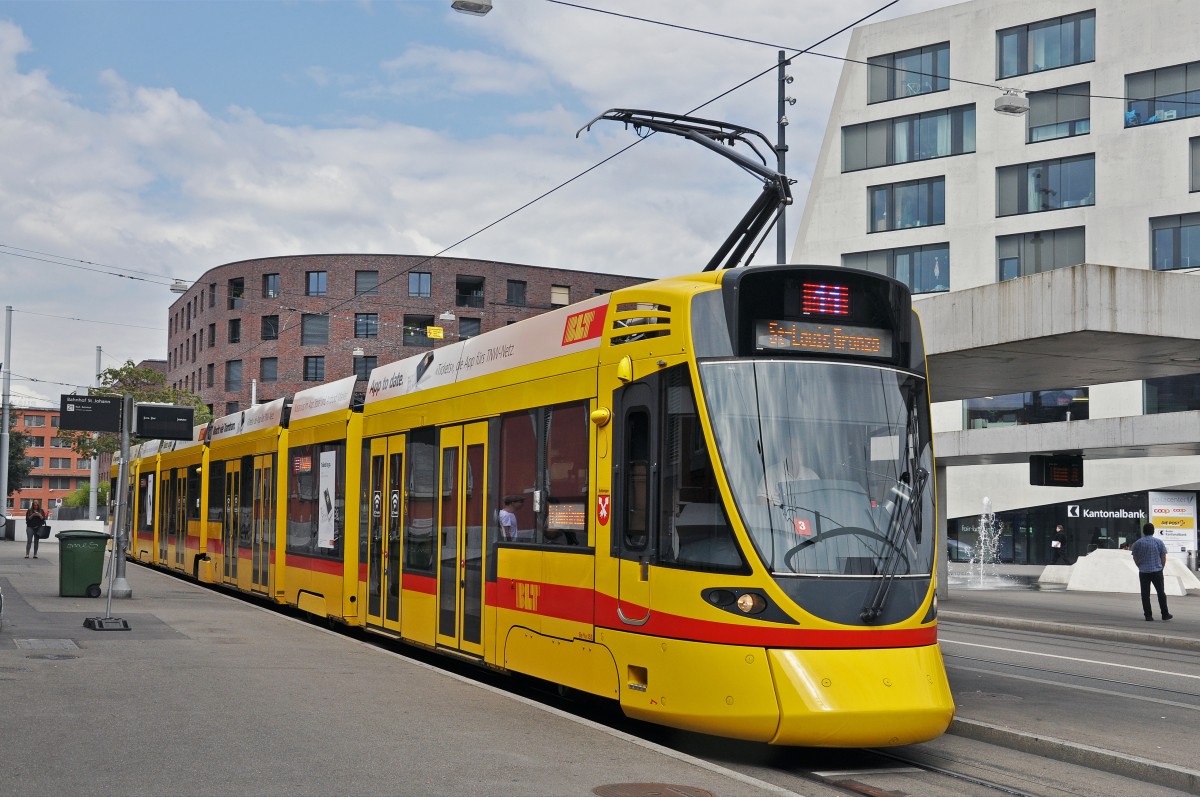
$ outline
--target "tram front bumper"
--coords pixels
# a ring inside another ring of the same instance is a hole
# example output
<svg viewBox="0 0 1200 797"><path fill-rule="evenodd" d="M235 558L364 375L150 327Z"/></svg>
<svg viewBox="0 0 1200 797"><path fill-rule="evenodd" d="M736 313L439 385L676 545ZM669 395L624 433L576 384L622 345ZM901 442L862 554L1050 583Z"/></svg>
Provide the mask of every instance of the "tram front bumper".
<svg viewBox="0 0 1200 797"><path fill-rule="evenodd" d="M938 645L908 648L792 650L769 650L768 654L780 707L780 723L772 744L807 746L848 747L897 746L927 741L944 733L954 715L954 706Z"/></svg>

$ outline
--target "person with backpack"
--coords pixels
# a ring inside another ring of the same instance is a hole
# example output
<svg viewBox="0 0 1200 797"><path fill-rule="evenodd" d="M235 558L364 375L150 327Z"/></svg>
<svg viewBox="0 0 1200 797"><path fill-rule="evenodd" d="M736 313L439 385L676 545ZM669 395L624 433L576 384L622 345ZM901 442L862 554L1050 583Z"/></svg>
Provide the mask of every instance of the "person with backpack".
<svg viewBox="0 0 1200 797"><path fill-rule="evenodd" d="M37 558L38 546L40 537L39 531L46 523L46 514L42 508L40 500L34 499L25 515L27 542L25 558L29 558L32 545L33 558Z"/></svg>

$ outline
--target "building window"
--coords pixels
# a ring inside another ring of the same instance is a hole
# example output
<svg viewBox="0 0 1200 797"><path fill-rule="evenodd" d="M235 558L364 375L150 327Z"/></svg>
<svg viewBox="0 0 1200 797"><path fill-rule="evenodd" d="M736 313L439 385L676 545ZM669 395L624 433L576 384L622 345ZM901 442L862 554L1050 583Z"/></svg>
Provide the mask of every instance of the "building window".
<svg viewBox="0 0 1200 797"><path fill-rule="evenodd" d="M325 375L325 356L306 356L304 359L304 381L314 381L319 382L324 381Z"/></svg>
<svg viewBox="0 0 1200 797"><path fill-rule="evenodd" d="M260 381L265 382L273 382L278 380L278 358L274 357L265 357L260 360Z"/></svg>
<svg viewBox="0 0 1200 797"><path fill-rule="evenodd" d="M216 301L217 286L216 283L210 283L209 288L209 307L215 307Z"/></svg>
<svg viewBox="0 0 1200 797"><path fill-rule="evenodd" d="M431 294L431 273L427 272L409 272L409 288L408 295L411 297L419 297L428 298Z"/></svg>
<svg viewBox="0 0 1200 797"><path fill-rule="evenodd" d="M38 476L28 476L23 484L23 489L29 489L38 490L42 489L45 482L45 478ZM28 507L27 500L31 502L31 499L22 499L22 508L27 509ZM56 477L49 477L52 479Z"/></svg>
<svg viewBox="0 0 1200 797"><path fill-rule="evenodd" d="M467 339L479 335L481 331L481 319L464 317L459 319L459 339Z"/></svg>
<svg viewBox="0 0 1200 797"><path fill-rule="evenodd" d="M280 296L281 285L280 274L275 273L264 274L262 280L262 294L264 298L276 298Z"/></svg>
<svg viewBox="0 0 1200 797"><path fill-rule="evenodd" d="M842 171L847 172L967 153L975 151L975 105L964 105L958 107L852 125L843 128L842 151L843 160Z"/></svg>
<svg viewBox="0 0 1200 797"><path fill-rule="evenodd" d="M228 309L233 310L240 309L244 303L244 293L245 287L243 278L229 279L227 284L228 294Z"/></svg>
<svg viewBox="0 0 1200 797"><path fill-rule="evenodd" d="M355 313L355 338L378 338L378 314L374 313Z"/></svg>
<svg viewBox="0 0 1200 797"><path fill-rule="evenodd" d="M49 490L68 491L74 489L73 484L73 479L69 477L63 477L49 477L47 480Z"/></svg>
<svg viewBox="0 0 1200 797"><path fill-rule="evenodd" d="M1156 270L1170 270L1184 268L1200 267L1200 212L1181 215L1154 218L1150 219L1152 268Z"/></svg>
<svg viewBox="0 0 1200 797"><path fill-rule="evenodd" d="M889 249L847 254L842 256L843 266L867 270L894 278L908 285L913 293L941 292L949 290L950 264L949 245L944 243L923 246Z"/></svg>
<svg viewBox="0 0 1200 797"><path fill-rule="evenodd" d="M1200 61L1126 75L1125 96L1127 100L1125 112L1125 127L1173 120L1200 115Z"/></svg>
<svg viewBox="0 0 1200 797"><path fill-rule="evenodd" d="M26 428L33 427L44 427L46 424L46 420L45 416L39 415L24 415L24 425Z"/></svg>
<svg viewBox="0 0 1200 797"><path fill-rule="evenodd" d="M551 292L550 303L552 307L558 307L565 306L570 304L570 286L551 285Z"/></svg>
<svg viewBox="0 0 1200 797"><path fill-rule="evenodd" d="M427 335L427 328L433 325L433 316L422 316L405 314L403 318L403 345L408 346L433 347L433 340Z"/></svg>
<svg viewBox="0 0 1200 797"><path fill-rule="evenodd" d="M1190 138L1190 191L1195 192L1200 191L1200 137Z"/></svg>
<svg viewBox="0 0 1200 797"><path fill-rule="evenodd" d="M301 316L301 345L327 345L329 341L329 316L322 314L306 314Z"/></svg>
<svg viewBox="0 0 1200 797"><path fill-rule="evenodd" d="M29 467L35 469L39 469L43 467L44 459L41 457L26 457L26 461L29 465Z"/></svg>
<svg viewBox="0 0 1200 797"><path fill-rule="evenodd" d="M944 42L935 45L868 58L869 70L869 103L873 103L934 92L948 90L950 42Z"/></svg>
<svg viewBox="0 0 1200 797"><path fill-rule="evenodd" d="M225 410L225 415L230 415L238 412L239 406L239 402L235 401L231 401L226 403Z"/></svg>
<svg viewBox="0 0 1200 797"><path fill-rule="evenodd" d="M1145 379L1144 384L1144 414L1158 414L1200 410L1200 373L1179 376Z"/></svg>
<svg viewBox="0 0 1200 797"><path fill-rule="evenodd" d="M1090 132L1090 83L1081 83L1056 89L1028 93L1030 109L1027 118L1027 143L1031 143L1086 134Z"/></svg>
<svg viewBox="0 0 1200 797"><path fill-rule="evenodd" d="M50 463L49 467L52 469L70 469L73 467L71 458L65 458L51 457L49 461Z"/></svg>
<svg viewBox="0 0 1200 797"><path fill-rule="evenodd" d="M354 373L357 381L363 381L368 380L372 370L377 367L377 362L378 358L375 356L362 356L360 357L354 357Z"/></svg>
<svg viewBox="0 0 1200 797"><path fill-rule="evenodd" d="M1090 206L1095 204L1095 155L1086 155L1077 157L1040 161L997 168L997 217L1061 209L1078 206Z"/></svg>
<svg viewBox="0 0 1200 797"><path fill-rule="evenodd" d="M456 306L461 307L480 308L484 307L484 278L480 277L464 275L456 275Z"/></svg>
<svg viewBox="0 0 1200 797"><path fill-rule="evenodd" d="M61 448L66 449L72 447L72 441L58 437L52 437L50 441L50 446L53 448ZM37 444L31 444L35 447L40 446L40 442L41 438L29 438L38 440Z"/></svg>
<svg viewBox="0 0 1200 797"><path fill-rule="evenodd" d="M507 304L518 306L526 306L526 292L527 284L525 281L511 280L507 280L507 289L506 300Z"/></svg>
<svg viewBox="0 0 1200 797"><path fill-rule="evenodd" d="M870 220L868 232L877 232L931 225L945 224L945 177L926 179L868 187L868 197Z"/></svg>
<svg viewBox="0 0 1200 797"><path fill-rule="evenodd" d="M327 272L323 271L311 271L306 273L306 287L305 294L309 296L325 296L327 293Z"/></svg>
<svg viewBox="0 0 1200 797"><path fill-rule="evenodd" d="M355 271L355 296L370 295L378 295L379 276L378 271Z"/></svg>
<svg viewBox="0 0 1200 797"><path fill-rule="evenodd" d="M279 336L279 315L269 315L261 317L261 340L276 340Z"/></svg>
<svg viewBox="0 0 1200 797"><path fill-rule="evenodd" d="M1027 392L964 400L963 407L965 429L974 429L1003 426L1031 425L1045 423L1085 420L1089 419L1089 401L1088 388L1081 388Z"/></svg>
<svg viewBox="0 0 1200 797"><path fill-rule="evenodd" d="M239 391L242 387L242 360L226 361L225 376L225 390L229 392L234 391Z"/></svg>
<svg viewBox="0 0 1200 797"><path fill-rule="evenodd" d="M208 345L211 347L216 345L216 325L217 324L213 323L208 325Z"/></svg>
<svg viewBox="0 0 1200 797"><path fill-rule="evenodd" d="M997 34L997 78L1004 78L1095 61L1095 11L1088 11L1001 30Z"/></svg>
<svg viewBox="0 0 1200 797"><path fill-rule="evenodd" d="M206 367L206 375L205 379L206 387L210 388L214 387L215 381L215 364L210 363Z"/></svg>
<svg viewBox="0 0 1200 797"><path fill-rule="evenodd" d="M228 343L240 343L241 327L241 323L240 319L230 319L228 323Z"/></svg>
<svg viewBox="0 0 1200 797"><path fill-rule="evenodd" d="M1080 264L1085 262L1085 227L1075 227L1062 229L1032 232L997 237L998 281L1002 281Z"/></svg>
<svg viewBox="0 0 1200 797"><path fill-rule="evenodd" d="M39 448L43 447L45 444L45 436L25 435L24 437L26 449ZM55 447L71 447L68 445L64 446L52 446ZM57 440L60 438L53 438L53 440Z"/></svg>

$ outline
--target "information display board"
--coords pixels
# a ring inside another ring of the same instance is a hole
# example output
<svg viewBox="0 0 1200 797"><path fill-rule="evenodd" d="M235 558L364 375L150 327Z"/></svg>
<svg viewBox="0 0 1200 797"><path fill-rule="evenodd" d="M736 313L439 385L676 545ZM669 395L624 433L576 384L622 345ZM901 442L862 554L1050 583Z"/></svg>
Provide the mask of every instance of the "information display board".
<svg viewBox="0 0 1200 797"><path fill-rule="evenodd" d="M60 428L66 430L102 432L120 433L123 397L117 396L60 395Z"/></svg>
<svg viewBox="0 0 1200 797"><path fill-rule="evenodd" d="M137 404L135 408L135 434L139 437L150 439L173 440L192 440L194 431L194 407L162 404Z"/></svg>

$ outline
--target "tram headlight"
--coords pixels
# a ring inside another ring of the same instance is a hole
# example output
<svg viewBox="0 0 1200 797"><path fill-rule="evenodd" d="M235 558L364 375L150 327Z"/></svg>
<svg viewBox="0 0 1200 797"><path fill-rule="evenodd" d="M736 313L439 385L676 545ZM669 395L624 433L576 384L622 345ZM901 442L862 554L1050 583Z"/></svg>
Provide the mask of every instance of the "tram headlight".
<svg viewBox="0 0 1200 797"><path fill-rule="evenodd" d="M758 614L765 610L766 606L766 601L761 595L754 593L744 593L738 597L736 604L738 609L747 614Z"/></svg>

